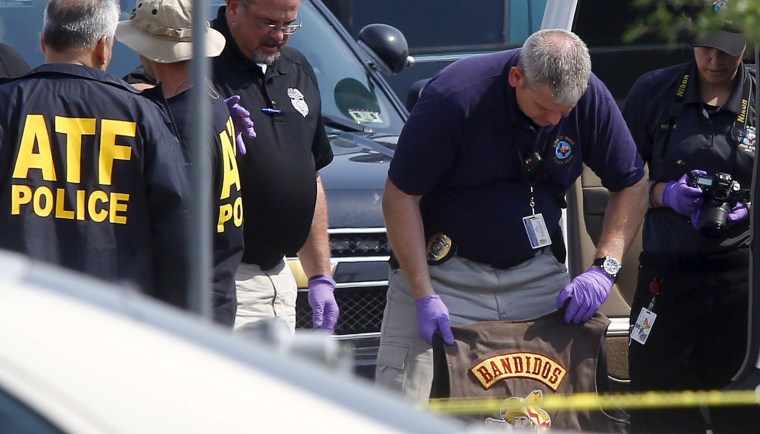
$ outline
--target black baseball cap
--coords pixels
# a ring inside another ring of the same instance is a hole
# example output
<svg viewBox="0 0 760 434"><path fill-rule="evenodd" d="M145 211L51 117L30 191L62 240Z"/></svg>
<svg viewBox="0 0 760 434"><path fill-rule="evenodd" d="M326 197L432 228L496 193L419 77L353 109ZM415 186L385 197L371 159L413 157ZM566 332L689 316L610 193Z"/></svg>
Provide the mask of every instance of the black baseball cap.
<svg viewBox="0 0 760 434"><path fill-rule="evenodd" d="M703 47L714 48L724 52L729 55L736 57L741 55L746 45L746 42L743 34L736 29L727 26L722 29L709 34L706 36L700 38L696 38L692 46L697 47Z"/></svg>

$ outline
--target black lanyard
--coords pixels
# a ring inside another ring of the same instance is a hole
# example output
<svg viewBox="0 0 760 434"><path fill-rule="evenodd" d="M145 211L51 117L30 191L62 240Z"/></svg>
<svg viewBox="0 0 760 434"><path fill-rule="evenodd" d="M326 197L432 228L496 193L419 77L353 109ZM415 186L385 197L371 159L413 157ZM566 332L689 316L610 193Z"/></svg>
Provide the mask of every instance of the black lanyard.
<svg viewBox="0 0 760 434"><path fill-rule="evenodd" d="M533 196L533 190L535 185L539 180L543 180L550 188L553 192L561 208L566 208L567 206L562 189L552 181L546 172L546 166L543 157L551 142L555 142L559 132L559 127L558 125L553 128L544 127L539 131L533 144L538 143L538 149L531 145L531 153L525 157L521 146L517 145L517 150L522 174L529 184L531 189L531 196ZM533 208L534 203L530 204Z"/></svg>
<svg viewBox="0 0 760 434"><path fill-rule="evenodd" d="M666 149L670 141L670 137L677 118L682 114L687 87L690 81L690 64L682 75L675 90L672 103L670 109L670 115L666 134L659 151L658 156L661 163L664 161ZM741 101L741 110L734 120L730 133L731 137L738 146L746 136L747 125L749 121L750 105L753 83L753 78L751 73L745 73L743 85L743 97Z"/></svg>

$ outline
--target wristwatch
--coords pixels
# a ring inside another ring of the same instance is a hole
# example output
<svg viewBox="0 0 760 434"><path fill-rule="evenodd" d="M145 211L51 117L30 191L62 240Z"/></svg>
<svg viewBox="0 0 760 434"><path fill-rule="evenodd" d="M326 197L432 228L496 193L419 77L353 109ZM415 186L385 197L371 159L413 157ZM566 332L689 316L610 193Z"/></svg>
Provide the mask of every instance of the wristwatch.
<svg viewBox="0 0 760 434"><path fill-rule="evenodd" d="M595 259L591 265L599 266L604 273L616 283L617 278L622 266L619 260L613 257L609 256L604 257Z"/></svg>

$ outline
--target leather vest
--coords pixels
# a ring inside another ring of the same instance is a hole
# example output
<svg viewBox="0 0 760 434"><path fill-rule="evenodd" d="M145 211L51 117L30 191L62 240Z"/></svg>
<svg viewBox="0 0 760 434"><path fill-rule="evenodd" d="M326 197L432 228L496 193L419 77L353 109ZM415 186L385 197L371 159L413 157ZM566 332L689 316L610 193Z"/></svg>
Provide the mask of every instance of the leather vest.
<svg viewBox="0 0 760 434"><path fill-rule="evenodd" d="M470 415L468 421L492 426L497 425L532 428L542 431L551 429L575 432L626 432L628 427L627 415L619 410L612 412L541 409L541 401L546 395L597 392L602 381L601 390L607 390L606 363L600 363L600 356L609 319L598 312L584 324L565 324L561 313L557 312L532 321L518 322L492 321L452 326L456 344L450 346L444 345L439 340L434 346L435 365L432 398L504 398L504 408L492 414Z"/></svg>

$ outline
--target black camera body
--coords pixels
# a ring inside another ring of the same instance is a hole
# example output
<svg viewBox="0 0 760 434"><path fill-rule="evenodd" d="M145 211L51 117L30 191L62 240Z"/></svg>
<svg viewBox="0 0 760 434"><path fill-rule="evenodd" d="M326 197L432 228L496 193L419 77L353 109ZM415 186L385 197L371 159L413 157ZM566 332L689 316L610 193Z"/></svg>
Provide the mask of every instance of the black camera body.
<svg viewBox="0 0 760 434"><path fill-rule="evenodd" d="M705 199L701 210L699 229L702 234L715 237L722 235L727 228L727 216L738 202L742 200L746 202L749 197L749 190L742 190L740 183L732 178L730 174L724 173L717 173L711 176L695 175L689 174L688 185L702 190Z"/></svg>

